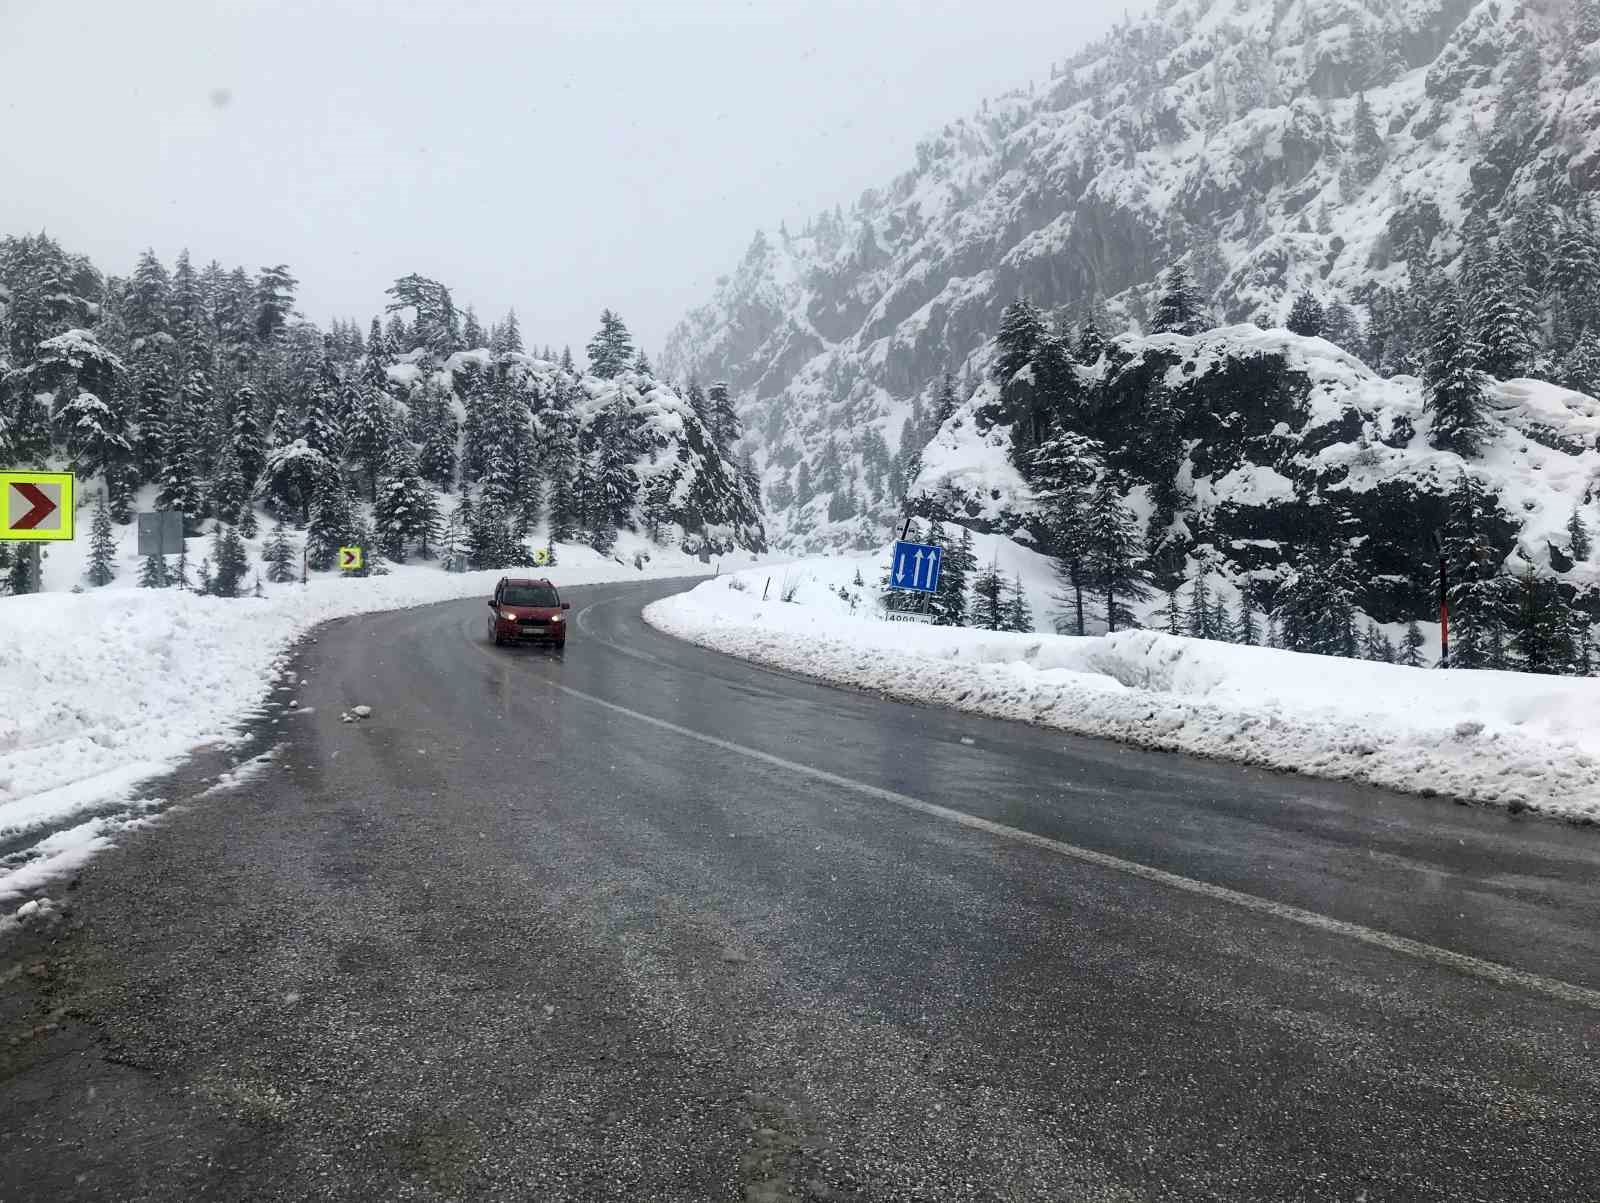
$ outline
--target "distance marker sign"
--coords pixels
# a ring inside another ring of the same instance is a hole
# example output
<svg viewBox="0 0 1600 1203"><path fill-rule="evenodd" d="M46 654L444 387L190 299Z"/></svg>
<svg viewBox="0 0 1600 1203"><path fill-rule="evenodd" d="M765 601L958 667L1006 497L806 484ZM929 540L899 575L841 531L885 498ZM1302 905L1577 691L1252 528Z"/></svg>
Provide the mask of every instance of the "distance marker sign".
<svg viewBox="0 0 1600 1203"><path fill-rule="evenodd" d="M0 473L0 540L33 541L71 541L74 537L74 477L69 473L9 471Z"/></svg>

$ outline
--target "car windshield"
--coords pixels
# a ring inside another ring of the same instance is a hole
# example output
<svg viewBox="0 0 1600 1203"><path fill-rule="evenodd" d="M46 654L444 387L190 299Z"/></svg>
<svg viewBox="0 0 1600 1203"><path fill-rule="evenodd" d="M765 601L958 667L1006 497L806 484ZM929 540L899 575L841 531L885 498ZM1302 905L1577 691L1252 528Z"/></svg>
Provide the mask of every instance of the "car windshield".
<svg viewBox="0 0 1600 1203"><path fill-rule="evenodd" d="M554 607L560 604L556 590L548 586L509 586L502 591L501 600L502 605L518 607Z"/></svg>

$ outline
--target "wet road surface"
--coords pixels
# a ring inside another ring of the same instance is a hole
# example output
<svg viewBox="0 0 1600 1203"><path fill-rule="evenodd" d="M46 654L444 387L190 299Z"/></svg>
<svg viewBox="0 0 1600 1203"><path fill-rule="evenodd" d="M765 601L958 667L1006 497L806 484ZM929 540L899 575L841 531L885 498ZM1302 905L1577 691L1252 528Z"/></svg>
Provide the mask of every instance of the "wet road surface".
<svg viewBox="0 0 1600 1203"><path fill-rule="evenodd" d="M1580 1200L1600 1197L1600 832L1157 753L823 687L675 642L643 624L640 607L683 584L575 588L567 652L487 646L482 600L330 623L294 655L301 712L254 723L249 751L277 749L269 768L237 789L204 797L205 760L164 786L179 804L84 871L64 928L0 947L0 1200L346 1199L667 1200ZM362 702L374 716L346 725L339 712Z"/></svg>

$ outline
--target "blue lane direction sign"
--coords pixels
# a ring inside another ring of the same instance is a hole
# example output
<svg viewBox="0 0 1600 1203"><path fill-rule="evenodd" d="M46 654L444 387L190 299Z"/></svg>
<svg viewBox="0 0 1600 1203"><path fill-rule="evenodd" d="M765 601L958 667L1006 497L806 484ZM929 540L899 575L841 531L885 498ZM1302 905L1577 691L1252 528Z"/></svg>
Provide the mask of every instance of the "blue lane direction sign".
<svg viewBox="0 0 1600 1203"><path fill-rule="evenodd" d="M942 564L942 549L937 546L897 541L894 550L890 585L895 588L925 593L937 592Z"/></svg>

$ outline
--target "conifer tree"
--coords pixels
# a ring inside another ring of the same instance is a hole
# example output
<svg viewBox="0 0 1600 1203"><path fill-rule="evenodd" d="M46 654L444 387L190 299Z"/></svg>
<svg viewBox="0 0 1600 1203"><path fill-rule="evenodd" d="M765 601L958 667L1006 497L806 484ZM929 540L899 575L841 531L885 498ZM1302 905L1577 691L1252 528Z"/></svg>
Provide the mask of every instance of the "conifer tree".
<svg viewBox="0 0 1600 1203"><path fill-rule="evenodd" d="M148 483L159 482L166 452L166 417L176 388L171 357L166 345L152 341L144 344L135 352L132 383L135 394L133 450L138 479Z"/></svg>
<svg viewBox="0 0 1600 1203"><path fill-rule="evenodd" d="M421 543L424 547L436 531L437 511L432 492L420 476L416 459L408 448L402 446L390 457L374 511L375 532L379 547L389 560L403 562L410 546Z"/></svg>
<svg viewBox="0 0 1600 1203"><path fill-rule="evenodd" d="M278 584L291 583L295 578L295 550L291 544L284 526L280 520L276 525L263 550L263 560L268 566L267 578L271 583Z"/></svg>
<svg viewBox="0 0 1600 1203"><path fill-rule="evenodd" d="M100 494L97 499L92 520L89 557L87 573L90 583L98 587L108 584L115 578L115 558L116 546L110 513L104 495Z"/></svg>
<svg viewBox="0 0 1600 1203"><path fill-rule="evenodd" d="M1240 590L1237 609L1232 632L1233 641L1243 645L1252 646L1260 643L1262 633L1258 623L1252 600L1250 584L1248 580Z"/></svg>
<svg viewBox="0 0 1600 1203"><path fill-rule="evenodd" d="M652 366L644 349L640 347L637 351L633 361L630 366L632 371L640 375L649 377L654 375Z"/></svg>
<svg viewBox="0 0 1600 1203"><path fill-rule="evenodd" d="M973 610L973 624L979 628L997 631L1003 629L1007 611L1006 596L1008 589L1007 584L999 573L996 564L992 562L988 568L977 576L972 585L975 600Z"/></svg>
<svg viewBox="0 0 1600 1203"><path fill-rule="evenodd" d="M1502 238L1473 305L1473 336L1478 348L1477 367L1490 375L1502 379L1524 376L1529 370L1538 347L1538 328L1537 299L1527 283L1525 269L1508 239Z"/></svg>
<svg viewBox="0 0 1600 1203"><path fill-rule="evenodd" d="M1306 337L1321 337L1325 335L1326 313L1320 301L1310 293L1302 293L1296 299L1287 320L1287 329L1294 334Z"/></svg>
<svg viewBox="0 0 1600 1203"><path fill-rule="evenodd" d="M404 443L399 416L387 395L368 388L363 388L358 391L358 400L349 425L347 444L348 454L364 471L368 484L368 500L376 504L378 479L388 461L397 453L410 451Z"/></svg>
<svg viewBox="0 0 1600 1203"><path fill-rule="evenodd" d="M1105 601L1105 615L1109 631L1136 625L1129 604L1149 596L1148 574L1144 560L1144 547L1133 517L1123 501L1121 481L1115 472L1105 472L1091 495L1085 511L1085 525L1088 531L1087 559L1089 574Z"/></svg>
<svg viewBox="0 0 1600 1203"><path fill-rule="evenodd" d="M1537 574L1530 564L1518 580L1517 598L1512 643L1525 671L1550 674L1573 671L1577 650L1572 639L1573 625L1556 581Z"/></svg>
<svg viewBox="0 0 1600 1203"><path fill-rule="evenodd" d="M212 568L209 558L203 558L197 575L196 592L202 595L211 595L214 591L214 581Z"/></svg>
<svg viewBox="0 0 1600 1203"><path fill-rule="evenodd" d="M474 307L469 304L466 308L463 321L462 337L465 349L471 350L488 347L488 339L475 312Z"/></svg>
<svg viewBox="0 0 1600 1203"><path fill-rule="evenodd" d="M634 349L631 335L619 315L608 309L603 309L601 316L599 330L589 343L587 349L591 374L606 379L613 378L629 367L634 355Z"/></svg>
<svg viewBox="0 0 1600 1203"><path fill-rule="evenodd" d="M1591 541L1589 532L1583 520L1580 509L1575 507L1567 525L1570 552L1574 560L1580 563L1588 559L1591 551Z"/></svg>
<svg viewBox="0 0 1600 1203"><path fill-rule="evenodd" d="M707 402L713 438L719 452L724 459L730 459L733 445L743 436L742 422L738 415L730 396L729 385L724 381L719 381L711 385L707 397Z"/></svg>
<svg viewBox="0 0 1600 1203"><path fill-rule="evenodd" d="M1363 640L1362 650L1364 658L1370 661L1386 663L1395 663L1397 659L1396 650L1388 635L1373 622L1369 621Z"/></svg>
<svg viewBox="0 0 1600 1203"><path fill-rule="evenodd" d="M524 353L524 345L515 309L511 308L508 312L506 317L500 328L501 351L519 354ZM548 350L543 358L549 359Z"/></svg>
<svg viewBox="0 0 1600 1203"><path fill-rule="evenodd" d="M1163 274L1161 290L1152 322L1152 332L1192 335L1201 331L1203 324L1201 305L1190 278L1187 267L1181 263L1175 263Z"/></svg>
<svg viewBox="0 0 1600 1203"><path fill-rule="evenodd" d="M1018 633L1032 633L1034 629L1034 622L1031 609L1028 604L1019 573L1014 580L1010 601L1006 608L1005 630Z"/></svg>
<svg viewBox="0 0 1600 1203"><path fill-rule="evenodd" d="M1468 333L1460 300L1453 284L1442 280L1434 287L1433 333L1424 370L1425 407L1433 414L1432 439L1433 446L1467 456L1475 452L1485 424L1485 385L1477 365L1478 348Z"/></svg>
<svg viewBox="0 0 1600 1203"><path fill-rule="evenodd" d="M249 562L247 551L236 532L227 524L219 524L214 535L212 554L215 560L215 576L212 583L212 592L219 597L235 598L239 595L240 585L248 574Z"/></svg>
<svg viewBox="0 0 1600 1203"><path fill-rule="evenodd" d="M339 547L347 545L355 524L348 491L337 470L328 470L317 484L310 506L310 518L305 539L306 560L312 570L325 571L333 567L337 561Z"/></svg>
<svg viewBox="0 0 1600 1203"><path fill-rule="evenodd" d="M1421 649L1426 642L1419 625L1415 620L1411 620L1407 625L1402 648L1398 657L1398 663L1411 667L1422 667L1423 663Z"/></svg>
<svg viewBox="0 0 1600 1203"><path fill-rule="evenodd" d="M169 582L181 590L189 590L192 586L189 571L187 552L187 536L181 542L179 552L169 575Z"/></svg>
<svg viewBox="0 0 1600 1203"><path fill-rule="evenodd" d="M265 466L266 452L266 436L261 417L259 396L249 383L244 382L235 389L232 400L232 447L247 494L253 491L260 481Z"/></svg>
<svg viewBox="0 0 1600 1203"><path fill-rule="evenodd" d="M1020 371L1031 363L1045 334L1044 319L1038 307L1025 298L1019 298L1006 307L1003 313L1000 328L996 336L997 352L992 370L995 381L1005 388Z"/></svg>
<svg viewBox="0 0 1600 1203"><path fill-rule="evenodd" d="M220 458L211 479L211 512L225 523L234 524L239 522L249 505L248 490L233 447L225 444Z"/></svg>
<svg viewBox="0 0 1600 1203"><path fill-rule="evenodd" d="M142 565L138 585L143 588L165 588L170 584L165 556L153 554L145 557Z"/></svg>
<svg viewBox="0 0 1600 1203"><path fill-rule="evenodd" d="M286 266L281 264L271 267L263 267L257 277L255 292L256 307L255 326L256 340L266 346L277 340L284 330L293 307L297 281Z"/></svg>
<svg viewBox="0 0 1600 1203"><path fill-rule="evenodd" d="M469 493L464 489L446 523L440 543L441 565L446 571L466 571L470 549L470 534L474 519L472 502Z"/></svg>
<svg viewBox="0 0 1600 1203"><path fill-rule="evenodd" d="M1167 603L1161 612L1164 633L1177 636L1186 634L1188 630L1188 616L1183 607L1180 594L1181 582L1175 578L1166 591Z"/></svg>
<svg viewBox="0 0 1600 1203"><path fill-rule="evenodd" d="M1363 186L1372 182L1381 170L1384 156L1384 143L1379 131L1369 102L1363 92L1358 94L1351 130L1351 159L1357 181Z"/></svg>

